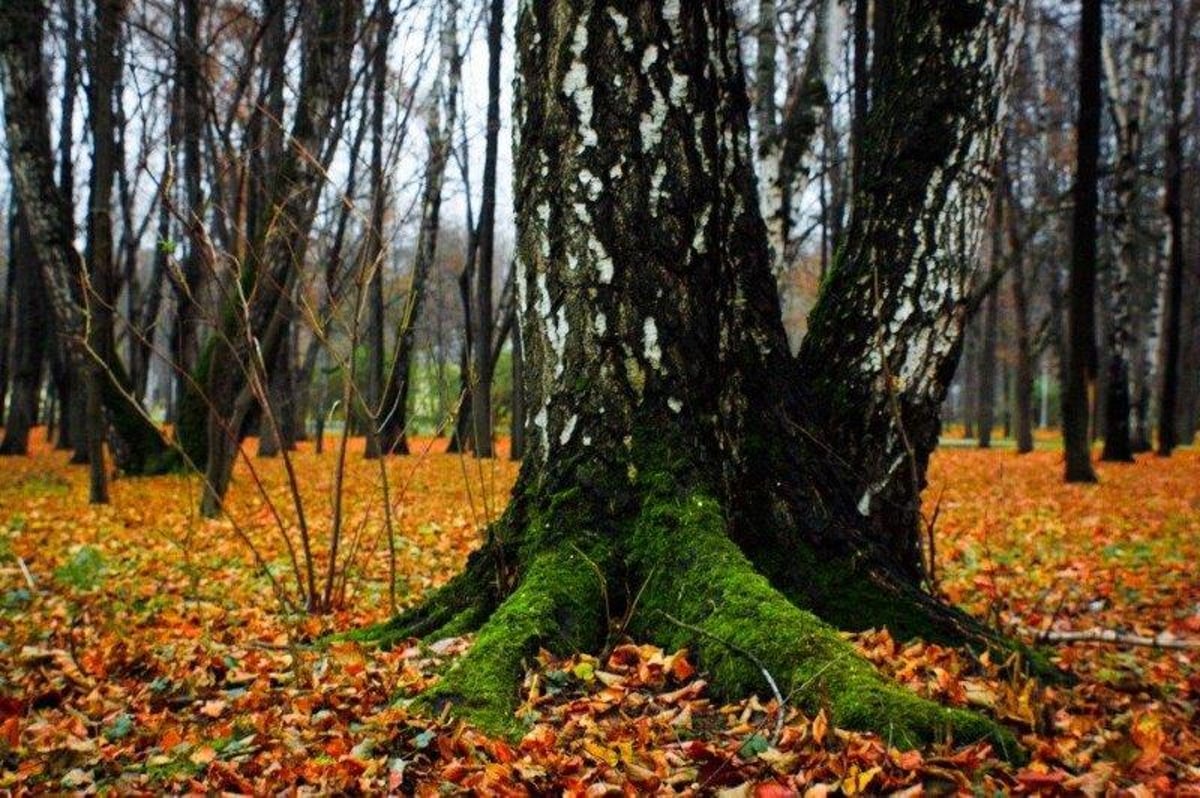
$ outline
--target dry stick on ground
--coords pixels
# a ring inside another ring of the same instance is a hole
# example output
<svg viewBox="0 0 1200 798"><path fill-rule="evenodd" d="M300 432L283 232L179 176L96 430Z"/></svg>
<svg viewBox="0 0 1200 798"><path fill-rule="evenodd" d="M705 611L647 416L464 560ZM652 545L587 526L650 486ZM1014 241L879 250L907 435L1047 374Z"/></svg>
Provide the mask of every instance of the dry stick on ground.
<svg viewBox="0 0 1200 798"><path fill-rule="evenodd" d="M1097 627L1088 630L1076 631L1047 631L1033 635L1038 642L1059 643L1093 642L1100 643L1111 643L1121 645L1185 650L1200 649L1200 639L1179 638L1167 631L1151 636L1126 633Z"/></svg>

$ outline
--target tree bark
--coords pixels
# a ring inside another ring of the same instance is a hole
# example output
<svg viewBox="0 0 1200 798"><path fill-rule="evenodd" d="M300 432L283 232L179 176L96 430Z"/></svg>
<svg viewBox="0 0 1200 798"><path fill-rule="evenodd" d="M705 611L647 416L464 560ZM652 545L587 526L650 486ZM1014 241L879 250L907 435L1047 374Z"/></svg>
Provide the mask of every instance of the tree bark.
<svg viewBox="0 0 1200 798"><path fill-rule="evenodd" d="M1072 222L1066 381L1063 390L1063 425L1066 481L1090 483L1097 480L1091 461L1090 432L1090 388L1096 375L1095 292L1098 190L1097 185L1100 134L1101 88L1102 0L1082 0L1079 52L1079 103L1076 130L1077 144Z"/></svg>
<svg viewBox="0 0 1200 798"><path fill-rule="evenodd" d="M863 187L843 256L818 304L823 333L794 363L788 349L751 162L746 95L732 13L723 1L640 5L629 15L613 4L559 2L522 4L517 27L516 181L519 287L527 398L534 413L517 487L504 516L460 577L378 635L447 634L478 628L474 646L422 700L436 710L447 703L489 728L512 730L522 661L543 646L560 651L601 646L607 620L629 610L631 634L664 646L692 646L723 696L762 690L764 668L809 710L825 704L838 726L889 731L900 747L930 739L938 726L950 726L958 740L992 737L1013 754L1011 735L980 717L931 705L883 681L811 609L850 602L860 610L916 594L895 583L849 596L836 574L849 551L872 558L871 513L816 517L848 474L830 462L827 438L814 445L816 416L863 434L894 429L890 420L851 419L850 407L879 411L879 372L904 373L905 383L887 391L913 418L945 389L959 343L964 292L923 249L944 245L939 238L899 241L897 231L935 231L945 212L978 225L987 194L964 174L988 161L999 77L1010 57L1012 13L981 2L948 14L937 2L905 2L893 54L897 91L930 104L914 114L923 126L884 125L869 139ZM896 328L876 362L870 361L879 302ZM930 284L907 285L917 266L932 274L949 295L946 306L923 299ZM925 167L897 157L918 140L927 159L932 132L941 145ZM822 391L855 368L866 374L845 396ZM955 202L932 176L953 163ZM888 442L867 443L849 456L875 458ZM891 313L902 300L921 302L908 319ZM821 413L810 401L838 399L838 413ZM966 622L946 608L928 609L949 623ZM903 202L891 198L909 179L917 182ZM850 290L867 274L878 291ZM671 167L656 189L654 174L663 162ZM826 335L860 342L843 350ZM857 497L862 486L855 481L841 491ZM889 178L898 161L906 180ZM815 361L819 348L838 357Z"/></svg>
<svg viewBox="0 0 1200 798"><path fill-rule="evenodd" d="M1006 91L1019 31L1018 8L997 9L982 3L962 5L961 14L916 3L892 9L897 26L891 48L874 53L879 62L873 73L891 75L872 97L871 124L866 132L863 169L844 242L810 317L808 331L799 353L806 438L838 477L826 481L822 498L834 525L859 528L912 583L922 577L920 495L930 454L940 431L939 410L959 355L986 214L993 188L999 97ZM909 13L928 16L924 23L904 18Z"/></svg>
<svg viewBox="0 0 1200 798"><path fill-rule="evenodd" d="M386 2L378 2L376 10L377 37L373 54L372 114L371 119L371 213L367 247L363 263L368 279L367 382L365 400L370 427L367 431L365 454L367 458L377 458L382 454L379 436L376 431L385 389L385 331L383 274L385 263L383 229L387 203L384 168L384 115L386 103L387 55L393 22L393 16Z"/></svg>

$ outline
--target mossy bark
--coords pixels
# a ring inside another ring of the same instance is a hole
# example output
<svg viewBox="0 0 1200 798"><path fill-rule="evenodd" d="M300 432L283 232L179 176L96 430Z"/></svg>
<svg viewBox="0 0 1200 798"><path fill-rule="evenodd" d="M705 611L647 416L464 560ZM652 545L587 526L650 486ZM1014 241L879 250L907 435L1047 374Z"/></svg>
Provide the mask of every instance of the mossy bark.
<svg viewBox="0 0 1200 798"><path fill-rule="evenodd" d="M888 555L911 553L914 528L891 540L874 521L886 504L869 495L867 514L858 511L865 478L888 473L906 421L920 427L915 466L922 468L935 438L925 426L959 344L958 295L910 285L906 269L939 282L938 238L906 240L910 257L880 266L888 223L936 228L949 203L935 163L921 164L899 199L882 190L855 228L870 240L834 268L847 293L822 295L824 348L809 346L809 373L799 370L788 349L749 152L748 108L733 16L724 2L618 4L564 1L522 4L517 26L518 78L516 114L517 280L530 417L528 447L510 505L465 573L418 608L366 637L443 634L479 627L474 647L421 702L436 709L446 705L492 730L511 732L522 668L539 646L562 652L600 647L608 620L628 617L630 633L666 646L690 646L722 696L766 691L764 669L786 690L786 700L812 710L827 703L836 724L879 733L904 746L952 735L959 741L991 738L1005 755L1019 756L1011 735L991 720L920 699L881 678L836 632L853 611L953 638L998 639L921 592L907 560L894 567ZM896 91L969 94L967 102L930 103L930 124L947 130L939 158L974 162L975 115L996 110L977 96L992 89L1007 60L1011 15L979 1L950 14L940 3L912 0L896 11L898 48L927 86L909 82ZM924 344L876 352L876 273L897 333L916 335ZM904 373L911 355L919 366L903 423L887 413L896 400L884 376ZM832 408L847 439L834 441L812 434L821 401ZM906 141L878 141L881 162L908 151ZM933 44L960 47L959 57L925 58ZM919 486L907 482L906 505L908 522Z"/></svg>

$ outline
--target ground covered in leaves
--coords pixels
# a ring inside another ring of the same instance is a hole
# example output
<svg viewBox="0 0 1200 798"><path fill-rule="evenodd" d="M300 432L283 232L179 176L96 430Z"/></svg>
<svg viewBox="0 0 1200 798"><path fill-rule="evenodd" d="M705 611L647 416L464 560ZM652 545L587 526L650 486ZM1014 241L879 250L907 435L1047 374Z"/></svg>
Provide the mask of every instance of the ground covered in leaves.
<svg viewBox="0 0 1200 798"><path fill-rule="evenodd" d="M291 548L306 579L299 513L288 498L284 462L255 460L237 472L230 519L210 523L193 515L198 486L188 476L117 481L108 508L86 505L86 472L38 440L33 457L0 459L0 790L155 792L192 790L267 793L290 787L315 792L646 794L652 792L770 796L881 793L1200 794L1200 650L1081 644L1055 646L1058 661L1080 678L1073 686L1043 686L1012 674L1011 664L869 632L854 639L866 656L909 688L949 704L976 707L1010 723L1032 755L1022 767L1001 764L987 745L900 752L878 737L848 733L761 695L727 706L709 699L703 671L687 656L623 640L601 655L531 661L521 713L531 729L520 741L496 741L454 721L410 715L406 699L437 678L439 668L470 645L469 638L375 649L328 638L385 618L389 612L389 551L394 551L397 603L403 607L459 569L486 522L500 511L516 469L505 460L480 463L416 443L415 454L386 464L391 514L383 513L381 468L349 453L339 546L344 566L328 572L336 440L319 456L305 444L294 458L317 584L337 601L339 610L319 616L287 611L279 598L295 589ZM1058 452L941 450L934 456L926 514L935 521L939 589L951 599L1027 639L1049 632L1103 629L1185 640L1200 639L1200 454L1188 450L1167 461L1148 455L1132 466L1101 466L1099 487L1062 486Z"/></svg>

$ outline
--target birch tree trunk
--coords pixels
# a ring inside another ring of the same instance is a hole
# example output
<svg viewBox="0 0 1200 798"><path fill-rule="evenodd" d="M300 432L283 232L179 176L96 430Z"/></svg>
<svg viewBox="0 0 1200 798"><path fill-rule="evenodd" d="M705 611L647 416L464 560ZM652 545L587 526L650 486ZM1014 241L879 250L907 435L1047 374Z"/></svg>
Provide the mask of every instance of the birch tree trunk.
<svg viewBox="0 0 1200 798"><path fill-rule="evenodd" d="M861 578L853 597L839 579L851 557L877 561L885 530L905 541L879 499L894 483L844 469L836 454L856 459L860 468L903 448L887 408L898 403L925 446L959 345L970 252L988 196L976 165L989 162L997 102L1015 36L1013 10L982 1L949 8L932 0L904 1L889 61L894 72L876 113L904 114L916 127L882 123L867 140L864 179L845 247L818 304L819 334L807 339L797 365L788 349L750 154L747 98L732 13L723 1L624 4L560 1L522 4L517 23L516 156L519 292L530 435L512 501L462 575L378 635L444 635L478 628L474 646L422 700L435 711L446 704L492 729L513 729L522 661L539 649L594 649L603 644L607 611L632 609L629 633L667 647L691 646L723 696L762 690L764 669L805 707L825 702L838 726L889 731L902 748L948 725L959 740L990 737L1011 753L1012 736L980 717L931 705L884 681L836 637L837 605L854 606L865 624L899 593ZM846 439L818 438L818 418L848 432ZM950 609L922 612L913 601L914 616L949 618ZM876 337L880 315L894 335ZM946 217L962 223L945 239Z"/></svg>

